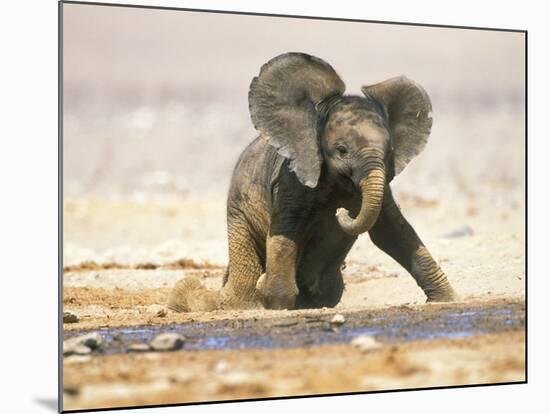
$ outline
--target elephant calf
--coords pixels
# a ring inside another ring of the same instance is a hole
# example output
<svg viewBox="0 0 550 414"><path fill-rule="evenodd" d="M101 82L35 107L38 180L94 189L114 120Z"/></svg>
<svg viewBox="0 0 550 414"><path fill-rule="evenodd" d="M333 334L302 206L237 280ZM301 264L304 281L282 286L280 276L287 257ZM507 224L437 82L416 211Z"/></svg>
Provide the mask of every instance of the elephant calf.
<svg viewBox="0 0 550 414"><path fill-rule="evenodd" d="M374 244L392 257L411 274L430 301L452 301L456 296L445 275L402 214L393 197L389 184L426 145L432 123L430 98L422 87L403 76L361 88L364 96L344 96L345 85L330 65L318 58L300 53L286 53L272 59L262 67L259 75L252 80L249 93L249 105L252 122L260 134L242 153L233 172L227 203L229 262L220 292L207 290L196 279L186 278L179 282L172 293L169 306L176 311L253 308L262 306L273 309L333 307L339 302L344 288L341 270L345 258L359 235L368 232Z"/></svg>

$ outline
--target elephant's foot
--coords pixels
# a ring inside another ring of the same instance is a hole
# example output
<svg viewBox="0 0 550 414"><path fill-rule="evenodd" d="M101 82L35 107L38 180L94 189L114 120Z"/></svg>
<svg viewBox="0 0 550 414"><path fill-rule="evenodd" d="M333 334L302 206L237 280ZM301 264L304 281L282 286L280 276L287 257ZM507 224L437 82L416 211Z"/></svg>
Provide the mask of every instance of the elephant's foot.
<svg viewBox="0 0 550 414"><path fill-rule="evenodd" d="M185 277L177 282L170 295L168 304L168 308L176 312L184 312L201 311L205 312L215 310L221 308L221 295L219 291L213 291L205 288L197 278L191 277Z"/></svg>
<svg viewBox="0 0 550 414"><path fill-rule="evenodd" d="M296 305L296 301L299 291L296 283L277 277L267 277L265 273L261 275L256 284L256 289L259 293L260 299L266 309L294 309Z"/></svg>
<svg viewBox="0 0 550 414"><path fill-rule="evenodd" d="M427 293L427 298L426 303L439 302L449 302L456 301L460 300L459 295L449 286L448 288L444 289L435 290Z"/></svg>
<svg viewBox="0 0 550 414"><path fill-rule="evenodd" d="M419 245L413 256L412 269L411 273L419 285L423 290L427 297L427 302L443 302L458 301L458 296L452 287L447 277L424 245Z"/></svg>

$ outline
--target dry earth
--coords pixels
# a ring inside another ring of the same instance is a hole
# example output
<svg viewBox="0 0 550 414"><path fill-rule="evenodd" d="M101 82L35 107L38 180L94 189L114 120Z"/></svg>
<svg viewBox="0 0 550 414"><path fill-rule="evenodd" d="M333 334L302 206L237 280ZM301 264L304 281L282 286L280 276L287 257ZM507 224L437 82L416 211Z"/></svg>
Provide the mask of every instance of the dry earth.
<svg viewBox="0 0 550 414"><path fill-rule="evenodd" d="M372 244L367 236L362 236L350 255L344 273L346 288L341 303L333 309L286 311L253 310L179 314L172 312L162 313L172 286L185 275L198 276L209 288L220 288L225 260L224 199L191 200L170 198L142 201L87 199L67 199L64 204L66 241L63 301L65 310L79 314L80 322L63 324L66 331L138 326L162 326L190 322L226 321L229 328L234 321L297 318L313 315L330 317L334 313L350 314L366 310L388 314L403 306L416 312L431 312L436 305L424 303L425 298L410 276ZM479 383L518 382L525 380L525 347L523 330L463 338L426 340L388 345L377 351L364 353L346 344L287 349L207 350L160 353L72 356L64 358L64 408L71 409L239 399L425 387ZM507 214L484 214L488 207L482 207L474 213L464 205L461 214L446 216L444 201L416 198L397 193L401 206L447 273L462 300L449 306L460 310L470 306L491 306L499 302L523 303L524 297L524 232L519 207ZM87 249L70 247L87 243Z"/></svg>
<svg viewBox="0 0 550 414"><path fill-rule="evenodd" d="M366 353L347 345L338 345L277 350L195 351L165 353L123 354L100 357L69 357L64 363L65 393L65 409L199 402L274 397L281 396L355 392L455 385L516 382L525 380L524 335L520 332L515 332L452 340L423 341L390 346Z"/></svg>

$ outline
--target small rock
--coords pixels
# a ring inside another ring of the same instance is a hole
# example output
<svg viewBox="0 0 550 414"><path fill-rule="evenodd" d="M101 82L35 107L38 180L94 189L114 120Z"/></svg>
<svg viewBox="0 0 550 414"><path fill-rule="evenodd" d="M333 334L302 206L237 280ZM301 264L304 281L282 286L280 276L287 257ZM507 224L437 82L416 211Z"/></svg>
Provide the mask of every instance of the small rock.
<svg viewBox="0 0 550 414"><path fill-rule="evenodd" d="M468 236L472 236L474 233L473 229L469 226L468 225L464 225L445 234L440 237L445 238L458 238Z"/></svg>
<svg viewBox="0 0 550 414"><path fill-rule="evenodd" d="M91 348L85 345L80 344L76 343L68 343L64 342L63 345L63 355L65 356L78 355L87 355L91 353L92 352Z"/></svg>
<svg viewBox="0 0 550 414"><path fill-rule="evenodd" d="M167 312L166 309L162 308L164 309L159 310L156 315L157 317L161 317L162 318L167 316Z"/></svg>
<svg viewBox="0 0 550 414"><path fill-rule="evenodd" d="M75 323L79 322L80 319L77 314L76 314L72 312L68 311L63 313L63 323Z"/></svg>
<svg viewBox="0 0 550 414"><path fill-rule="evenodd" d="M221 360L217 362L215 366L215 371L219 373L222 373L228 370L229 365L226 360Z"/></svg>
<svg viewBox="0 0 550 414"><path fill-rule="evenodd" d="M85 355L89 354L93 350L98 349L102 346L103 342L103 338L100 334L96 332L91 333L67 339L63 343L63 352L64 356L73 355Z"/></svg>
<svg viewBox="0 0 550 414"><path fill-rule="evenodd" d="M101 335L97 332L91 332L91 333L72 338L69 340L73 340L76 342L80 344L82 344L92 349L97 349L101 347L103 343L103 339Z"/></svg>
<svg viewBox="0 0 550 414"><path fill-rule="evenodd" d="M151 349L150 345L143 343L133 343L135 344L130 344L127 349L128 352L147 352L151 350Z"/></svg>
<svg viewBox="0 0 550 414"><path fill-rule="evenodd" d="M170 351L180 349L183 345L185 341L184 337L176 333L163 333L156 336L149 344L153 350L158 351Z"/></svg>
<svg viewBox="0 0 550 414"><path fill-rule="evenodd" d="M339 326L344 324L345 323L345 319L344 315L340 314L335 314L330 321L330 324L333 325Z"/></svg>
<svg viewBox="0 0 550 414"><path fill-rule="evenodd" d="M360 350L366 352L378 349L382 347L382 346L374 337L370 336L358 336L351 341L351 345Z"/></svg>

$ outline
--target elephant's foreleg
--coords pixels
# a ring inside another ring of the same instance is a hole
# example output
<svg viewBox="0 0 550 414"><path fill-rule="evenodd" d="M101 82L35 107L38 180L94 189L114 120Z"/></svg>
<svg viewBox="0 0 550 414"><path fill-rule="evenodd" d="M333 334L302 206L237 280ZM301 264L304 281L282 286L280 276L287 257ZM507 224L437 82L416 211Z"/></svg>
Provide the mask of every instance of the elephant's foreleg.
<svg viewBox="0 0 550 414"><path fill-rule="evenodd" d="M456 300L457 296L444 273L433 258L412 227L403 216L395 202L388 185L386 189L382 209L378 220L369 233L373 243L393 258L411 274L427 296L427 301L449 301Z"/></svg>
<svg viewBox="0 0 550 414"><path fill-rule="evenodd" d="M262 301L265 307L271 309L291 309L295 307L296 298L298 294L298 289L296 281L296 267L298 255L298 246L295 239L283 234L269 235L266 244L266 274L258 281L257 288L261 295Z"/></svg>

